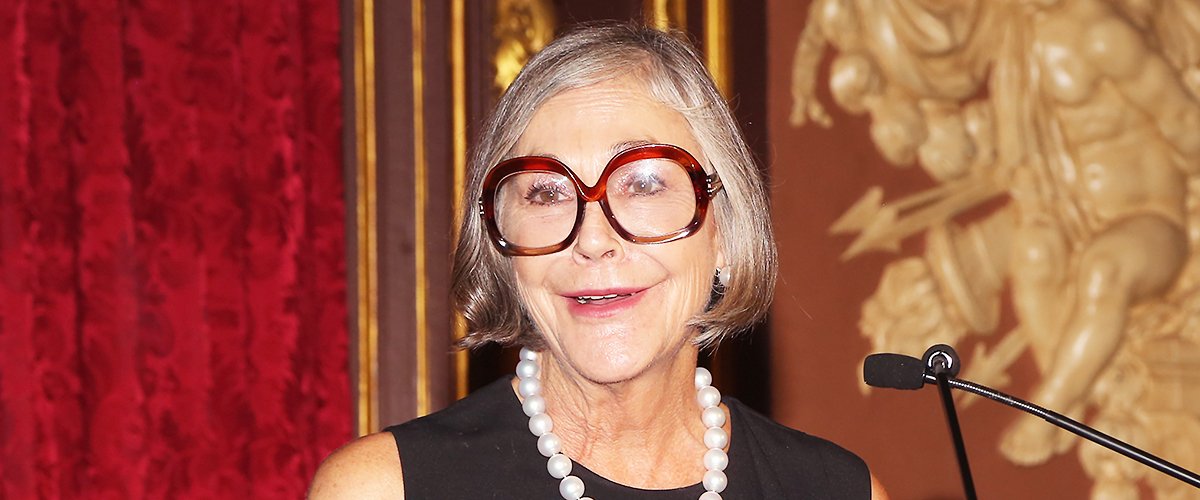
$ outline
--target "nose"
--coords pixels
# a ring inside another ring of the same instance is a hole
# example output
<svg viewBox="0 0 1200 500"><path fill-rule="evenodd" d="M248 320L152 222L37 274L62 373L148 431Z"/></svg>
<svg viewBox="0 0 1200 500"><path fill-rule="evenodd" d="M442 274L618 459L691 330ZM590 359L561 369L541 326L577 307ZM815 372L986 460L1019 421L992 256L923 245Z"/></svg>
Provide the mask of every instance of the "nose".
<svg viewBox="0 0 1200 500"><path fill-rule="evenodd" d="M590 202L585 206L582 223L573 246L573 257L582 263L605 259L615 259L623 255L624 241L611 225L597 202Z"/></svg>

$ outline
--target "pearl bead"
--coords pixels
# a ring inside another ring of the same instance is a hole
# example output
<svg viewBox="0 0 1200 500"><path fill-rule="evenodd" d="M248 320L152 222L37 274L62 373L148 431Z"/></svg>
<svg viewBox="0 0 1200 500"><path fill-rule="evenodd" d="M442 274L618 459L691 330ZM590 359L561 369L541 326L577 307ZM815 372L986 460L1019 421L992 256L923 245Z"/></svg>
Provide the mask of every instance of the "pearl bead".
<svg viewBox="0 0 1200 500"><path fill-rule="evenodd" d="M539 437L537 446L540 453L546 457L550 457L561 451L561 442L557 435L551 432L549 432Z"/></svg>
<svg viewBox="0 0 1200 500"><path fill-rule="evenodd" d="M529 426L529 430L536 436L540 437L552 431L553 427L553 423L549 416L543 412L530 417ZM707 440L707 433L706 435L706 442Z"/></svg>
<svg viewBox="0 0 1200 500"><path fill-rule="evenodd" d="M551 476L557 479L562 479L568 476L572 469L572 463L570 459L561 453L556 453L549 457L547 464L547 469Z"/></svg>
<svg viewBox="0 0 1200 500"><path fill-rule="evenodd" d="M702 367L697 367L695 374L695 388L698 390L711 385L712 381L712 376L710 371Z"/></svg>
<svg viewBox="0 0 1200 500"><path fill-rule="evenodd" d="M526 397L522 404L522 408L525 414L530 417L537 414L544 413L546 408L545 401L541 396L537 394Z"/></svg>
<svg viewBox="0 0 1200 500"><path fill-rule="evenodd" d="M718 493L722 492L727 487L728 481L726 474L721 471L710 470L705 473L703 480L703 484L706 490Z"/></svg>
<svg viewBox="0 0 1200 500"><path fill-rule="evenodd" d="M709 491L702 494L699 498L699 500L722 500L721 495L715 492Z"/></svg>
<svg viewBox="0 0 1200 500"><path fill-rule="evenodd" d="M725 431L721 428L717 427L713 427L706 430L704 434L703 440L706 446L711 449L722 449L728 444L728 437Z"/></svg>
<svg viewBox="0 0 1200 500"><path fill-rule="evenodd" d="M567 500L577 500L581 498L584 491L584 485L581 479L575 476L567 476L560 481L559 491L561 496Z"/></svg>
<svg viewBox="0 0 1200 500"><path fill-rule="evenodd" d="M536 361L538 357L538 353L537 352L524 347L521 347L519 355L520 359L525 360Z"/></svg>
<svg viewBox="0 0 1200 500"><path fill-rule="evenodd" d="M708 386L699 390L697 394L697 400L702 408L707 408L716 406L720 403L721 397L720 392L714 387Z"/></svg>
<svg viewBox="0 0 1200 500"><path fill-rule="evenodd" d="M705 408L702 413L702 421L706 427L722 427L725 423L726 419L726 415L724 410L718 406L714 406Z"/></svg>
<svg viewBox="0 0 1200 500"><path fill-rule="evenodd" d="M539 394L541 389L539 380L535 378L525 378L519 380L518 387L518 392L524 397L528 397Z"/></svg>
<svg viewBox="0 0 1200 500"><path fill-rule="evenodd" d="M707 471L708 470L723 471L728 465L728 455L721 449L714 448L708 450L703 457L703 463Z"/></svg>
<svg viewBox="0 0 1200 500"><path fill-rule="evenodd" d="M538 375L540 367L536 361L526 360L522 360L517 364L516 371L517 376L523 379L536 377Z"/></svg>

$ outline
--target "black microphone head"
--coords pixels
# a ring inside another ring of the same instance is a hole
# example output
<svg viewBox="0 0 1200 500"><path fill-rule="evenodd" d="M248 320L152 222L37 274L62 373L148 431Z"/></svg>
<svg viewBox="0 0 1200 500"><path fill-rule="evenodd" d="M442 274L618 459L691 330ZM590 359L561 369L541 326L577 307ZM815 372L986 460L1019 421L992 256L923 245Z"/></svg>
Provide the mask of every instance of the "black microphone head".
<svg viewBox="0 0 1200 500"><path fill-rule="evenodd" d="M909 356L891 353L876 353L866 357L863 366L864 381L869 385L874 387L913 390L923 388L925 368L922 360Z"/></svg>

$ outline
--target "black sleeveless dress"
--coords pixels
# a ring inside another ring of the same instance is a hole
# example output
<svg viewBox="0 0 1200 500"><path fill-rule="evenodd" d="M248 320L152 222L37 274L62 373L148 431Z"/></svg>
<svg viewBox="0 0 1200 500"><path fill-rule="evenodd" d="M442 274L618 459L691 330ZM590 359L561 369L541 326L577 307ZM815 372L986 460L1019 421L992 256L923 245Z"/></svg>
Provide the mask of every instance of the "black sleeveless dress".
<svg viewBox="0 0 1200 500"><path fill-rule="evenodd" d="M506 376L439 412L385 429L394 436L402 458L406 499L559 499L558 480L548 475L545 458L536 449L536 438L528 431L528 420L510 386L512 378ZM868 468L859 457L830 442L775 423L728 396L723 401L729 409L732 427L727 474L730 486L721 494L724 499L869 499L871 491ZM572 474L581 478L585 486L584 495L597 499L695 500L705 491L700 484L669 490L644 490L616 484L573 462Z"/></svg>

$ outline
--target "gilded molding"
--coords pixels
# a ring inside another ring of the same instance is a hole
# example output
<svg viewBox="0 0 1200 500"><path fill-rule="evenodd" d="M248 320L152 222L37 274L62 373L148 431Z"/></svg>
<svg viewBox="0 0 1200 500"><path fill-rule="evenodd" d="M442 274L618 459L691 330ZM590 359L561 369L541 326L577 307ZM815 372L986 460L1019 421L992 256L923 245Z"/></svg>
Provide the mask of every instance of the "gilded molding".
<svg viewBox="0 0 1200 500"><path fill-rule="evenodd" d="M425 12L423 0L412 0L412 40L413 138L414 154L413 159L414 181L414 258L415 274L414 291L416 371L416 414L421 417L431 412L431 376L428 355L429 334L427 313L428 295L428 277L426 263L426 214L428 189L427 163L425 137L425 99L424 92L425 78L424 69L425 47Z"/></svg>
<svg viewBox="0 0 1200 500"><path fill-rule="evenodd" d="M450 46L452 90L452 141L453 223L454 240L456 244L464 212L464 192L466 184L467 144L466 52L465 0L451 0L451 35ZM469 389L469 359L468 352L460 349L454 354L454 379L456 400L465 397ZM467 333L467 324L460 312L454 311L452 320L452 336L455 341L463 338Z"/></svg>
<svg viewBox="0 0 1200 500"><path fill-rule="evenodd" d="M687 0L644 0L643 7L644 18L648 24L656 29L665 31L671 29L686 31L687 25Z"/></svg>
<svg viewBox="0 0 1200 500"><path fill-rule="evenodd" d="M493 27L493 36L496 43L493 64L495 70L494 85L498 92L503 92L513 80L531 56L537 52L552 40L556 24L554 5L548 0L496 0L495 19Z"/></svg>
<svg viewBox="0 0 1200 500"><path fill-rule="evenodd" d="M356 384L357 431L359 435L371 434L378 426L378 263L377 258L376 145L374 9L373 0L354 0L354 42L355 134L357 157L355 182L357 197L355 206L357 242L357 322L356 329L358 370Z"/></svg>
<svg viewBox="0 0 1200 500"><path fill-rule="evenodd" d="M719 91L728 101L732 90L732 69L727 0L704 0L704 49L705 63Z"/></svg>

